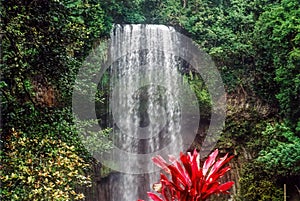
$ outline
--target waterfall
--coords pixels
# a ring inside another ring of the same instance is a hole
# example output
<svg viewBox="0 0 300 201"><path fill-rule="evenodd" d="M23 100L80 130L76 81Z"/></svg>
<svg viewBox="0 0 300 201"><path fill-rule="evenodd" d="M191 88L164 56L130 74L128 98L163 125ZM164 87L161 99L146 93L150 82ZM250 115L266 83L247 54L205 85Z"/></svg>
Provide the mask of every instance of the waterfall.
<svg viewBox="0 0 300 201"><path fill-rule="evenodd" d="M176 58L169 51L177 51L177 47L174 45L177 41L176 35L173 35L174 30L173 28L160 25L127 25L123 26L117 25L111 36L112 41L111 50L112 57L117 59L112 65L110 71L111 77L111 90L110 113L114 119L114 135L114 144L127 152L138 154L147 154L156 152L163 148L169 143L174 143L169 150L169 154L176 154L177 151L183 149L180 134L181 127L180 123L181 113L180 106L177 99L180 93L177 84L182 82L182 77L178 73ZM140 198L146 199L146 192L151 190L151 183L157 182L159 178L159 174L151 173L153 165L151 160L147 161L129 158L124 167L124 172L128 172L137 167L138 163L142 164L142 169L146 174L119 174L118 186L114 185L112 201L118 201L122 200L127 201L136 200Z"/></svg>
<svg viewBox="0 0 300 201"><path fill-rule="evenodd" d="M131 201L139 199L148 200L146 192L151 190L151 185L159 180L159 169L152 163L151 159L158 155L166 159L171 155L178 157L179 153L187 151L193 142L196 134L201 128L200 109L199 102L186 77L200 76L210 96L211 102L211 109L207 126L202 128L207 128L201 137L201 152L201 157L205 157L214 148L225 121L226 101L225 91L222 80L209 55L199 49L197 45L190 39L177 32L174 28L162 25L136 25L116 25L111 33L110 45L103 43L93 50L84 62L77 75L73 91L72 102L72 107L81 140L87 150L103 165L113 170L113 173L99 181L100 188L97 188L97 199L103 201ZM111 128L109 135L103 135L103 128ZM199 96L202 89L197 88ZM106 145L112 145L109 149Z"/></svg>
<svg viewBox="0 0 300 201"><path fill-rule="evenodd" d="M112 57L118 59L112 63L110 70L111 81L110 92L111 90L110 112L114 120L115 132L113 136L117 138L117 143L120 149L139 154L155 152L165 146L160 140L166 140L175 141L174 137L179 135L181 113L178 101L180 87L175 85L182 82L182 77L178 75L177 63L173 55L167 53L170 49L175 51L175 47L171 46L176 38L172 37L173 28L160 25L128 25L122 26L118 25L115 29L111 36L112 39L111 52ZM176 138L176 142L179 147L181 145L180 138ZM163 137L157 137L161 131L164 132Z"/></svg>
<svg viewBox="0 0 300 201"><path fill-rule="evenodd" d="M199 115L198 106L195 102L196 98L185 81L183 75L189 67L189 63L180 57L178 52L184 52L181 40L174 28L162 25L116 25L111 34L110 57L109 65L105 72L109 78L109 84L107 88L108 109L107 113L109 121L108 126L112 128L111 136L114 146L114 151L108 155L107 160L111 161L111 166L119 172L108 177L103 185L110 185L99 194L106 195L100 200L107 201L133 201L139 199L148 200L146 191L151 191L152 184L159 181L159 171L150 159L158 154L166 158L170 155L178 156L181 151L186 151L193 140L199 123Z"/></svg>

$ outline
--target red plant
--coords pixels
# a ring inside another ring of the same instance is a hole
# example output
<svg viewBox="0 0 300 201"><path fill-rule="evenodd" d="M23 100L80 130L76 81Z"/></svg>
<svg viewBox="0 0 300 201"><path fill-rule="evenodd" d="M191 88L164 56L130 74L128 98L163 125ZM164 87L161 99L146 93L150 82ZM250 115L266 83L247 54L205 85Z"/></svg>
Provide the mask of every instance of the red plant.
<svg viewBox="0 0 300 201"><path fill-rule="evenodd" d="M228 154L217 160L216 158L218 154L218 148L212 153L210 154L204 163L202 169L200 166L200 158L199 154L195 149L193 153L188 152L187 155L180 153L180 162L173 156L169 156L169 161L173 164L168 164L161 156L157 156L152 159L155 164L169 174L171 179L169 179L165 174L161 174L160 182L153 185L153 189L161 195L161 197L154 193L148 191L148 196L154 201L203 201L213 194L219 194L221 193L228 194L228 191L235 182L231 181L222 184L217 180L230 170L230 166L225 166L234 156L228 157ZM143 201L142 199L137 201Z"/></svg>

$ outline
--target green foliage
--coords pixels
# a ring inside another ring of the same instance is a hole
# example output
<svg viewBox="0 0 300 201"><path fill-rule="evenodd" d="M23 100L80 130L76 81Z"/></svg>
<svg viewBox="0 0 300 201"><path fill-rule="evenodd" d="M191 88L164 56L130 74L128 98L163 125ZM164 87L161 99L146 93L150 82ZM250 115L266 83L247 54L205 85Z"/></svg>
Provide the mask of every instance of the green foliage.
<svg viewBox="0 0 300 201"><path fill-rule="evenodd" d="M264 148L260 151L259 156L256 160L263 164L264 164L264 169L268 170L270 175L271 174L284 176L295 175L299 174L300 170L300 139L286 123L277 123L274 125L269 124L266 128L266 130L262 133L264 138L263 143Z"/></svg>
<svg viewBox="0 0 300 201"><path fill-rule="evenodd" d="M84 198L84 195L75 191L75 187L79 185L90 185L90 178L85 174L89 166L77 153L74 146L70 146L60 140L53 137L44 136L40 137L28 137L22 133L18 133L13 130L11 137L4 145L4 153L1 153L1 163L3 164L1 168L1 184L2 182L1 196L1 200L76 200Z"/></svg>
<svg viewBox="0 0 300 201"><path fill-rule="evenodd" d="M72 116L71 103L72 88L81 63L89 53L92 46L97 42L98 38L108 35L112 26L112 22L104 9L104 5L98 1L69 0L57 1L53 0L47 1L3 1L1 3L1 33L2 45L1 72L2 76L0 81L2 122L1 144L4 149L1 153L1 160L5 163L1 170L4 176L1 180L5 187L1 193L4 200L68 200L83 196L74 192L75 187L83 181L88 181L84 176L84 172L87 168L87 164L91 162L91 156L82 145ZM9 131L13 128L23 133L16 137ZM60 165L50 162L59 160L66 161ZM107 148L107 144L101 144L99 148ZM42 176L38 174L47 174L51 176ZM42 146L39 142L44 142Z"/></svg>
<svg viewBox="0 0 300 201"><path fill-rule="evenodd" d="M195 95L197 99L197 103L191 103L199 106L199 109L201 118L208 119L210 118L211 104L211 98L207 88L204 82L199 75L195 74L194 76L190 71L189 75L185 75L184 78Z"/></svg>
<svg viewBox="0 0 300 201"><path fill-rule="evenodd" d="M282 200L283 193L282 189L283 184L280 178L288 178L291 176L299 175L300 153L299 154L300 146L300 140L289 126L287 123L276 123L270 124L270 122L262 133L262 137L252 143L256 144L259 151L258 157L252 160L244 166L241 175L240 186L241 184L240 193L240 199L249 201L253 200Z"/></svg>
<svg viewBox="0 0 300 201"><path fill-rule="evenodd" d="M242 151L241 148L243 147L247 147L252 154L255 155L255 152L258 151L258 146L257 141L259 141L259 131L263 131L264 125L263 120L259 119L258 118L257 120L255 115L248 117L244 117L238 113L234 113L236 114L229 115L227 119L226 120L226 125L223 131L221 138L219 142L219 146L225 148L233 148L237 150Z"/></svg>
<svg viewBox="0 0 300 201"><path fill-rule="evenodd" d="M105 19L105 14L100 4L95 1L89 1L89 3L82 1L38 1L28 2L22 1L18 2L12 1L2 1L3 7L1 11L3 32L2 39L2 49L3 55L1 65L1 69L3 76L2 81L6 83L7 87L2 89L7 98L17 97L18 102L25 102L32 98L29 91L26 87L26 83L39 82L42 80L52 87L58 92L57 99L61 102L65 102L70 99L71 89L74 78L80 65L80 61L86 56L89 51L94 40L100 36L109 33L111 27L111 23Z"/></svg>
<svg viewBox="0 0 300 201"><path fill-rule="evenodd" d="M240 197L237 199L243 201L245 200L250 201L267 201L271 200L278 201L282 200L283 194L283 190L279 188L276 182L276 178L271 175L268 174L268 172L264 171L264 167L263 164L260 164L252 160L250 164L249 162L243 169L240 182L241 187L240 190Z"/></svg>
<svg viewBox="0 0 300 201"><path fill-rule="evenodd" d="M103 2L104 6L105 9L108 14L113 20L116 23L122 24L127 23L142 23L145 21L144 12L142 8L142 4L145 0L125 0L121 1L115 0L110 0Z"/></svg>
<svg viewBox="0 0 300 201"><path fill-rule="evenodd" d="M98 121L99 120L93 120L79 121L78 119L77 126L77 130L79 134L80 132L80 138L81 142L85 145L85 147L89 152L89 154L94 155L100 154L104 152L102 151L107 151L112 148L112 141L108 140L110 139L110 133L111 129L105 129L100 131L96 131L96 132L91 130L92 125L97 125Z"/></svg>
<svg viewBox="0 0 300 201"><path fill-rule="evenodd" d="M72 124L71 111L68 109L71 103L71 97L72 89L77 72L80 67L81 62L88 53L95 39L110 32L111 26L110 20L106 20L106 16L101 4L97 1L91 1L87 2L79 0L75 1L2 1L1 18L2 16L1 24L3 28L2 39L1 84L2 102L3 127L4 135L6 135L10 129L14 127L32 135L44 135L50 130L57 129L62 137L70 139L75 136L71 126Z"/></svg>
<svg viewBox="0 0 300 201"><path fill-rule="evenodd" d="M299 94L300 88L300 53L300 24L299 20L300 14L299 2L296 0L284 0L279 4L270 5L266 11L262 14L256 24L255 31L255 38L258 50L258 58L259 64L269 65L270 67L266 66L266 73L263 74L271 73L274 80L269 79L269 83L278 87L276 91L276 97L279 102L282 114L291 120L295 123L300 114L299 105L300 98Z"/></svg>
<svg viewBox="0 0 300 201"><path fill-rule="evenodd" d="M6 114L5 125L3 126L3 130L6 128L15 128L21 131L28 137L36 137L41 138L45 136L57 138L61 140L69 145L74 145L79 153L87 158L91 157L85 152L85 150L81 144L80 139L78 135L78 130L74 124L72 116L72 111L66 108L62 109L56 109L42 108L38 110L33 107L29 104L20 106L16 104L17 110ZM2 139L5 143L9 138L9 134L3 132Z"/></svg>
<svg viewBox="0 0 300 201"><path fill-rule="evenodd" d="M143 15L145 19L145 21L143 22L150 24L159 24L161 23L159 18L160 6L161 0L144 0L142 1L141 2L141 7Z"/></svg>
<svg viewBox="0 0 300 201"><path fill-rule="evenodd" d="M248 91L253 90L253 86L255 83L253 74L254 50L252 46L252 33L254 28L256 15L254 13L260 10L255 4L255 2L250 0L246 1L220 1L194 0L192 1L186 1L185 5L178 1L162 1L160 8L160 16L161 22L170 24L176 27L182 27L200 46L202 48L210 54L221 71L224 81L228 90L233 91L237 87L243 86Z"/></svg>
<svg viewBox="0 0 300 201"><path fill-rule="evenodd" d="M230 148L239 151L245 148L253 158L244 166L241 177L240 200L281 200L282 192L278 187L279 182L274 178L299 175L299 151L300 111L299 106L300 76L299 21L300 15L299 2L295 0L230 0L226 1L206 0L149 0L119 1L115 0L101 1L97 0L23 1L1 0L1 22L2 56L0 64L2 77L0 83L3 125L1 139L4 146L10 146L14 143L19 145L10 150L6 149L1 154L2 160L6 162L1 180L7 184L2 192L5 199L16 200L16 196L33 200L29 196L38 180L56 183L53 178L30 174L35 172L27 162L31 160L32 165L38 158L34 154L38 148L44 151L44 157L39 158L46 172L58 168L47 162L56 159L54 155L50 156L53 151L68 156L76 156L88 162L91 158L80 142L78 132L89 126L92 122L80 122L84 126L79 128L75 126L70 108L72 91L76 76L91 48L100 44L99 57L106 57L104 40L110 31L113 23L161 23L174 26L188 35L212 56L222 75L229 96L233 96L237 104L229 104L225 128L219 145L224 148ZM209 118L210 108L210 97L201 79L192 75L188 81L199 100L201 116ZM71 196L70 191L64 191L63 187L56 186L48 191L49 199L55 199L55 193L63 192L58 199L65 199L67 195ZM270 115L260 112L264 108L255 107L258 98L275 109ZM88 133L88 140L108 138L109 130L98 133ZM90 83L75 83L84 97L90 89ZM94 150L110 149L110 142L95 144ZM103 101L104 94L98 91L96 105L108 104ZM12 127L23 132L21 138L10 134ZM67 178L66 166L61 166L59 170L61 176ZM35 140L45 141L45 147L41 147ZM104 76L103 82L108 86L109 78ZM12 153L16 155L16 159L7 157ZM33 172L20 171L24 167ZM63 185L73 186L65 180ZM75 164L74 159L70 158L69 162ZM277 123L285 119L287 123ZM33 165L40 168L39 163ZM94 73L92 68L88 73ZM30 143L36 144L34 148ZM276 114L278 108L280 113Z"/></svg>

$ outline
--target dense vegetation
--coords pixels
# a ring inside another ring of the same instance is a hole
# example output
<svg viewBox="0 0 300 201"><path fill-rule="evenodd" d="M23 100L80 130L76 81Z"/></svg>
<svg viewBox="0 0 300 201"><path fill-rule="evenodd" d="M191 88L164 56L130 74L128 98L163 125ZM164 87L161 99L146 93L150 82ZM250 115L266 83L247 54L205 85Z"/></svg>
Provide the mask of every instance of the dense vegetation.
<svg viewBox="0 0 300 201"><path fill-rule="evenodd" d="M283 192L282 187L284 183L289 183L289 188L294 188L300 177L300 48L300 10L298 0L225 0L221 1L211 0L126 0L122 1L112 0L103 1L95 0L25 1L1 0L1 37L2 41L1 70L2 75L0 84L2 121L1 136L1 179L2 183L1 198L8 200L19 200L34 189L33 183L37 181L44 182L46 177L35 175L29 168L32 160L37 160L38 155L26 155L24 146L30 147L38 140L47 144L40 154L51 160L56 160L50 153L61 153L70 155L69 165L54 167L46 159L34 164L38 169L45 167L41 174L46 174L49 170L54 175L56 170L61 174L76 171L67 169L80 161L78 174L85 178L89 164L94 162L79 142L71 111L71 102L72 88L76 74L84 59L95 45L104 43L114 23L155 23L171 25L188 35L213 57L223 77L228 95L228 107L226 124L218 148L236 153L240 174L239 190L235 199L246 200L282 200ZM53 191L62 192L58 200L74 196L73 187L82 182L75 179L70 180L66 177L63 185L43 183L46 188L51 187ZM27 167L28 175L18 174L16 168ZM38 191L31 199L40 200ZM49 193L45 199L53 199L53 193ZM29 149L35 151L36 146Z"/></svg>
<svg viewBox="0 0 300 201"><path fill-rule="evenodd" d="M0 86L2 98L1 170L1 199L6 200L18 200L22 199L39 200L64 200L75 197L74 188L85 180L81 178L77 179L72 177L85 177L88 171L88 166L92 160L83 148L79 141L71 114L71 105L72 85L81 62L88 53L95 39L105 35L111 31L111 20L107 16L100 4L96 0L88 4L82 1L1 1L1 24L2 52L1 71L2 77ZM55 164L57 153L68 158L63 162ZM44 146L35 142L44 142ZM19 134L14 136L14 131ZM21 169L26 172L21 174Z"/></svg>

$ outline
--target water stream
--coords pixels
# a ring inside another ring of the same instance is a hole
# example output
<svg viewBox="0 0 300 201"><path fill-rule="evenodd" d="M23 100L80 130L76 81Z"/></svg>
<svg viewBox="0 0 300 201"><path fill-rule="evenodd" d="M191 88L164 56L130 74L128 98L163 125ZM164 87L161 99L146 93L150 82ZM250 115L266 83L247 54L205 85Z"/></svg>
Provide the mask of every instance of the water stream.
<svg viewBox="0 0 300 201"><path fill-rule="evenodd" d="M185 151L193 139L187 139L194 136L199 122L198 116L197 105L192 103L195 98L184 81L183 75L188 67L188 62L179 57L181 42L174 28L162 25L116 25L111 35L110 55L113 61L105 73L109 75L109 83L107 95L107 112L109 121L108 126L114 129L111 134L116 152L110 157L119 173L113 174L103 180L102 196L101 201L133 201L139 199L148 200L146 192L151 190L151 185L159 180L159 173L150 159L159 154L166 158L168 154L178 155L180 151ZM189 133L192 135L184 135L184 140L182 133Z"/></svg>

